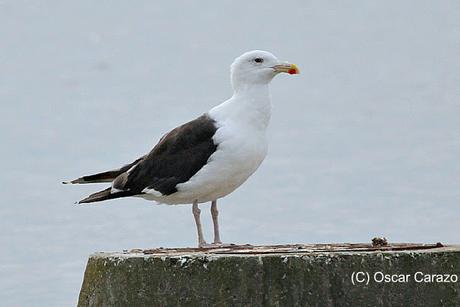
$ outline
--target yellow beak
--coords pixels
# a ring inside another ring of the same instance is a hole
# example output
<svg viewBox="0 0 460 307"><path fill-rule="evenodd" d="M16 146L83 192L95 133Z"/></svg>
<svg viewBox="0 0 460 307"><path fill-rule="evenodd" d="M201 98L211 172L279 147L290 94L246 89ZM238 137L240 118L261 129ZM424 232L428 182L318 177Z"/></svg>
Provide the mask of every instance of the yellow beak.
<svg viewBox="0 0 460 307"><path fill-rule="evenodd" d="M295 64L286 63L282 63L284 64L280 64L273 66L274 71L278 73L284 72L283 73L295 74L299 74L301 72Z"/></svg>

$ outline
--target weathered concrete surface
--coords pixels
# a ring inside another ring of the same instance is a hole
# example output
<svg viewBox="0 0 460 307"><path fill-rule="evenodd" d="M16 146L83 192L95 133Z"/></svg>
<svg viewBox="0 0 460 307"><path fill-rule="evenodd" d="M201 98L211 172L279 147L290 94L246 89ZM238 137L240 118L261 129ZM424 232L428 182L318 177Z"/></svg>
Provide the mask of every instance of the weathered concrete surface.
<svg viewBox="0 0 460 307"><path fill-rule="evenodd" d="M89 258L79 299L79 306L261 306L460 306L460 246L410 245L395 244L379 247L363 244L342 244L338 245L297 245L260 247L236 246L229 248L204 250L192 249L170 249L138 250L122 253L96 253ZM416 271L425 274L449 274L448 281L439 282L416 282ZM376 273L409 275L398 282L378 282L373 278ZM369 282L352 284L352 274L357 272L366 272L358 277L366 278L369 273Z"/></svg>

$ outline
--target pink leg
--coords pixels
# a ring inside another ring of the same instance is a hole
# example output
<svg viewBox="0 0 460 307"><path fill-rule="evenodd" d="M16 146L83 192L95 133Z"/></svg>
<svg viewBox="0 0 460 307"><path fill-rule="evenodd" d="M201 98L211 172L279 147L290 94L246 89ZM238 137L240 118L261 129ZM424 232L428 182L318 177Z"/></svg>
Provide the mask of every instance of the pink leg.
<svg viewBox="0 0 460 307"><path fill-rule="evenodd" d="M205 247L207 244L205 240L204 239L200 217L201 210L199 209L197 200L193 203L192 210L197 228L198 240L198 247Z"/></svg>
<svg viewBox="0 0 460 307"><path fill-rule="evenodd" d="M218 212L219 214L217 207L217 200L213 200L211 206L211 213L213 222L214 230L214 240L213 244L222 244L220 237L218 219Z"/></svg>

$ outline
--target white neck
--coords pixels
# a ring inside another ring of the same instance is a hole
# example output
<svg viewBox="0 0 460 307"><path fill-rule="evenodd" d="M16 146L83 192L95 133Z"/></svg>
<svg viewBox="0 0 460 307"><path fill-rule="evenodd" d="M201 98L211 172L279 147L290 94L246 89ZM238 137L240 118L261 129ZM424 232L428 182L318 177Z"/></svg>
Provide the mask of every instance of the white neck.
<svg viewBox="0 0 460 307"><path fill-rule="evenodd" d="M265 130L269 123L271 115L271 102L268 84L254 84L249 86L241 86L236 89L232 97L228 100L212 109L209 113L215 119L224 121L229 120L250 126L261 130Z"/></svg>

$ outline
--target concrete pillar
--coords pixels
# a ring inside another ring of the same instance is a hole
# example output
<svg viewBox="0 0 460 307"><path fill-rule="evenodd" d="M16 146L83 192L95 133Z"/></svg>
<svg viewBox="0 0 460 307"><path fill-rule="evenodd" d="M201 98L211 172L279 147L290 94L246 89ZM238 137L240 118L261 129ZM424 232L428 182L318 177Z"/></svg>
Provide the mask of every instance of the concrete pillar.
<svg viewBox="0 0 460 307"><path fill-rule="evenodd" d="M98 253L91 255L88 262L80 295L78 306L200 306L384 306L460 306L460 246L393 244L380 247L364 244L343 244L339 245L299 245L277 246L236 246L225 248L204 250L194 249L170 249L138 250L122 253Z"/></svg>

